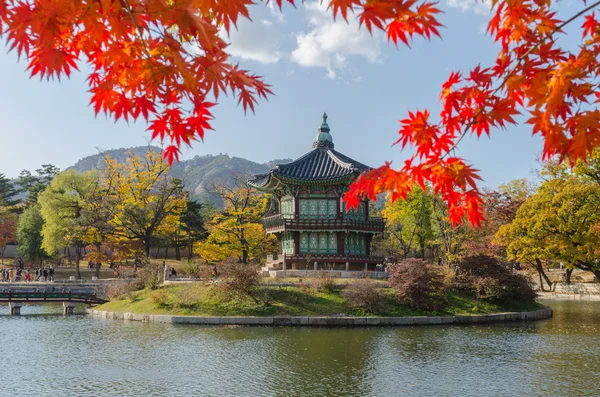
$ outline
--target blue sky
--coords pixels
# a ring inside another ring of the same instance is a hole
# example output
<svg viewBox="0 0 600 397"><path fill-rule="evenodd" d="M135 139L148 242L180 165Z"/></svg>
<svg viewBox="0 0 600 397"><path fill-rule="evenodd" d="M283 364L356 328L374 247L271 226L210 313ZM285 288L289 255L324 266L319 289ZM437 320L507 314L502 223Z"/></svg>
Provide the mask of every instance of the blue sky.
<svg viewBox="0 0 600 397"><path fill-rule="evenodd" d="M204 141L184 150L183 159L199 155L225 153L263 163L275 158L296 158L310 149L322 113L326 110L337 150L371 166L378 166L390 159L400 166L407 154L390 145L397 139L398 120L405 117L407 110L430 108L435 114L439 109L439 89L452 70L470 69L478 64L487 65L493 61L496 51L490 38L484 34L488 17L486 4L472 0L442 0L439 6L445 13L439 17L445 27L441 31L443 39L415 40L410 49L402 46L398 49L386 42L384 35L377 33L371 36L355 22L334 21L323 5L310 0L296 8L285 6L282 14L263 3L251 8L252 23L243 21L230 37L230 52L243 67L266 77L276 95L260 103L255 114L245 114L232 97L221 97L215 110L214 131L208 133ZM3 148L0 157L0 172L14 178L23 169L37 169L41 164L50 163L63 168L99 150L144 145L149 138L144 123L130 124L108 120L102 115L95 117L89 101L84 74L78 73L59 83L29 79L25 62L17 62L16 53L0 55L0 137ZM492 132L492 139L464 140L458 152L482 171L483 186L494 187L515 178L529 177L541 149L541 140L532 136L527 126ZM568 12L576 9L567 2L560 5Z"/></svg>

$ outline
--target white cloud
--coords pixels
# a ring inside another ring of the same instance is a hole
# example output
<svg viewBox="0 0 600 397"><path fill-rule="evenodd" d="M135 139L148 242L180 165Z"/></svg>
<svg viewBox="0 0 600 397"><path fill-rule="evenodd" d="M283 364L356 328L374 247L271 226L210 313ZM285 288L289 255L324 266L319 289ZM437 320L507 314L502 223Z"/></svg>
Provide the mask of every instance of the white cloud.
<svg viewBox="0 0 600 397"><path fill-rule="evenodd" d="M481 15L488 15L491 11L491 0L447 0L448 6L461 9L463 11L470 11L476 14Z"/></svg>
<svg viewBox="0 0 600 397"><path fill-rule="evenodd" d="M309 16L311 30L307 32L301 32L294 34L298 45L291 55L291 60L302 66L309 67L319 67L326 68L328 78L335 78L338 71L344 68L349 56L361 56L373 63L380 61L382 35L374 31L372 36L365 27L359 28L359 21L353 16L349 16L349 24L340 17L334 22L330 11L327 11L328 2L315 1L306 3L305 7Z"/></svg>
<svg viewBox="0 0 600 397"><path fill-rule="evenodd" d="M230 55L244 59L257 61L263 63L276 63L281 59L282 55L279 50L280 44L279 39L280 33L272 21L264 19L254 22L248 20L244 18L238 22L238 29L232 28L228 37L223 28L220 33L221 37L226 41L230 43L226 50Z"/></svg>
<svg viewBox="0 0 600 397"><path fill-rule="evenodd" d="M286 20L285 20L283 12L276 5L274 0L270 0L267 5L268 8L271 15L279 24L284 25L286 24Z"/></svg>

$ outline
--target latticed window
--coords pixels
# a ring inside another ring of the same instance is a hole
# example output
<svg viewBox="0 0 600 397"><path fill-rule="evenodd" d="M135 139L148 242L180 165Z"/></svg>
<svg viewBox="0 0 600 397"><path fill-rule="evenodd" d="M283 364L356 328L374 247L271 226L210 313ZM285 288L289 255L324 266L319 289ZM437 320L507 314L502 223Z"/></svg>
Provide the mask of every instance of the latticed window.
<svg viewBox="0 0 600 397"><path fill-rule="evenodd" d="M283 216L287 218L291 218L293 216L294 212L294 200L288 197L289 198L283 199L282 198L281 205L281 212Z"/></svg>
<svg viewBox="0 0 600 397"><path fill-rule="evenodd" d="M309 237L307 233L300 233L300 251L301 253L305 253L309 252Z"/></svg>
<svg viewBox="0 0 600 397"><path fill-rule="evenodd" d="M311 233L310 236L310 240L309 251L312 252L317 252L318 248L318 238L317 233Z"/></svg>
<svg viewBox="0 0 600 397"><path fill-rule="evenodd" d="M309 211L309 215L314 216L318 215L318 201L316 200L309 200L309 206L310 204Z"/></svg>
<svg viewBox="0 0 600 397"><path fill-rule="evenodd" d="M327 201L325 200L319 200L319 215L326 215L327 213Z"/></svg>
<svg viewBox="0 0 600 397"><path fill-rule="evenodd" d="M330 253L337 253L337 237L336 233L330 233L329 236L329 249Z"/></svg>
<svg viewBox="0 0 600 397"><path fill-rule="evenodd" d="M328 249L328 245L327 244L328 240L327 237L327 233L321 232L323 233L319 233L319 252L322 253L327 253Z"/></svg>
<svg viewBox="0 0 600 397"><path fill-rule="evenodd" d="M309 204L307 200L301 199L299 203L299 211L301 215L305 215L308 214L309 210Z"/></svg>
<svg viewBox="0 0 600 397"><path fill-rule="evenodd" d="M333 200L328 200L328 212L331 218L334 218L337 214L337 201Z"/></svg>
<svg viewBox="0 0 600 397"><path fill-rule="evenodd" d="M283 252L287 254L293 254L294 252L294 242L293 235L290 233L286 233L283 238L283 245L282 243Z"/></svg>

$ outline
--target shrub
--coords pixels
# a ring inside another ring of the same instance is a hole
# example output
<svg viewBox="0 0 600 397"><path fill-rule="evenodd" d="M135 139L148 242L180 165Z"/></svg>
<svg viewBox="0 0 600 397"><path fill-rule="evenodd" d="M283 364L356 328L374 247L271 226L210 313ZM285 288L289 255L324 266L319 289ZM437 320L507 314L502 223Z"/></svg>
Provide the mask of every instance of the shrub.
<svg viewBox="0 0 600 397"><path fill-rule="evenodd" d="M311 281L311 287L316 290L320 292L327 292L329 293L334 291L335 287L335 280L333 276L332 276L330 272L319 272Z"/></svg>
<svg viewBox="0 0 600 397"><path fill-rule="evenodd" d="M202 265L200 269L200 278L205 280L213 278L214 274L213 273L213 269L214 265L204 264L206 265Z"/></svg>
<svg viewBox="0 0 600 397"><path fill-rule="evenodd" d="M261 287L259 288L253 288L251 296L256 303L260 303L266 307L270 307L276 299L277 291L276 289L269 287Z"/></svg>
<svg viewBox="0 0 600 397"><path fill-rule="evenodd" d="M233 263L231 260L218 264L218 271L223 281L223 285L228 292L236 294L239 296L249 296L251 292L252 287L258 283L259 279L259 269L257 265L251 264Z"/></svg>
<svg viewBox="0 0 600 397"><path fill-rule="evenodd" d="M529 284L528 280L524 276L512 273L510 264L502 262L495 258L483 255L478 255L465 258L458 263L456 267L456 286L460 289L471 291L477 298L500 301L531 301L535 299L536 295L534 291Z"/></svg>
<svg viewBox="0 0 600 397"><path fill-rule="evenodd" d="M161 263L157 261L152 261L146 258L141 261L141 264L143 267L140 273L139 278L142 284L147 288L151 289L155 289L159 287L164 269Z"/></svg>
<svg viewBox="0 0 600 397"><path fill-rule="evenodd" d="M444 277L439 268L428 264L421 260L411 259L400 262L391 269L388 285L393 289L396 300L400 303L415 308L429 311L441 309L447 306L448 302L446 298L446 286L444 282Z"/></svg>
<svg viewBox="0 0 600 397"><path fill-rule="evenodd" d="M143 288L142 283L138 280L131 280L127 281L119 281L111 283L106 287L106 296L110 299L125 299L126 297L130 297L132 293L139 290Z"/></svg>
<svg viewBox="0 0 600 397"><path fill-rule="evenodd" d="M189 287L184 287L177 290L175 294L175 300L176 298L175 306L182 309L187 309L195 307L199 303L200 299L196 289Z"/></svg>
<svg viewBox="0 0 600 397"><path fill-rule="evenodd" d="M169 297L168 293L162 289L157 289L159 290L154 291L150 294L150 298L156 307L164 307L168 305L168 301Z"/></svg>
<svg viewBox="0 0 600 397"><path fill-rule="evenodd" d="M342 295L345 299L345 303L350 307L358 309L362 309L368 312L375 313L379 312L382 308L385 297L383 293L380 291L378 283L375 281L367 279L358 279L347 286L342 291Z"/></svg>
<svg viewBox="0 0 600 397"><path fill-rule="evenodd" d="M191 260L184 263L181 269L182 274L188 277L193 278L197 278L201 276L202 271L205 266L205 262Z"/></svg>

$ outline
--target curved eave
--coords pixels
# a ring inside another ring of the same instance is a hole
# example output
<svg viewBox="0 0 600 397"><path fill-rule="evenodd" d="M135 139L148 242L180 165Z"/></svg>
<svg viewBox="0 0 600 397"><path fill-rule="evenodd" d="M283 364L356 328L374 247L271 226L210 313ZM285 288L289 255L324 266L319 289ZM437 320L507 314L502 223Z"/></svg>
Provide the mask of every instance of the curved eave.
<svg viewBox="0 0 600 397"><path fill-rule="evenodd" d="M261 191L272 191L282 187L282 182L277 178L273 176L273 171L271 171L267 174L257 175L254 179L247 181L248 185Z"/></svg>

